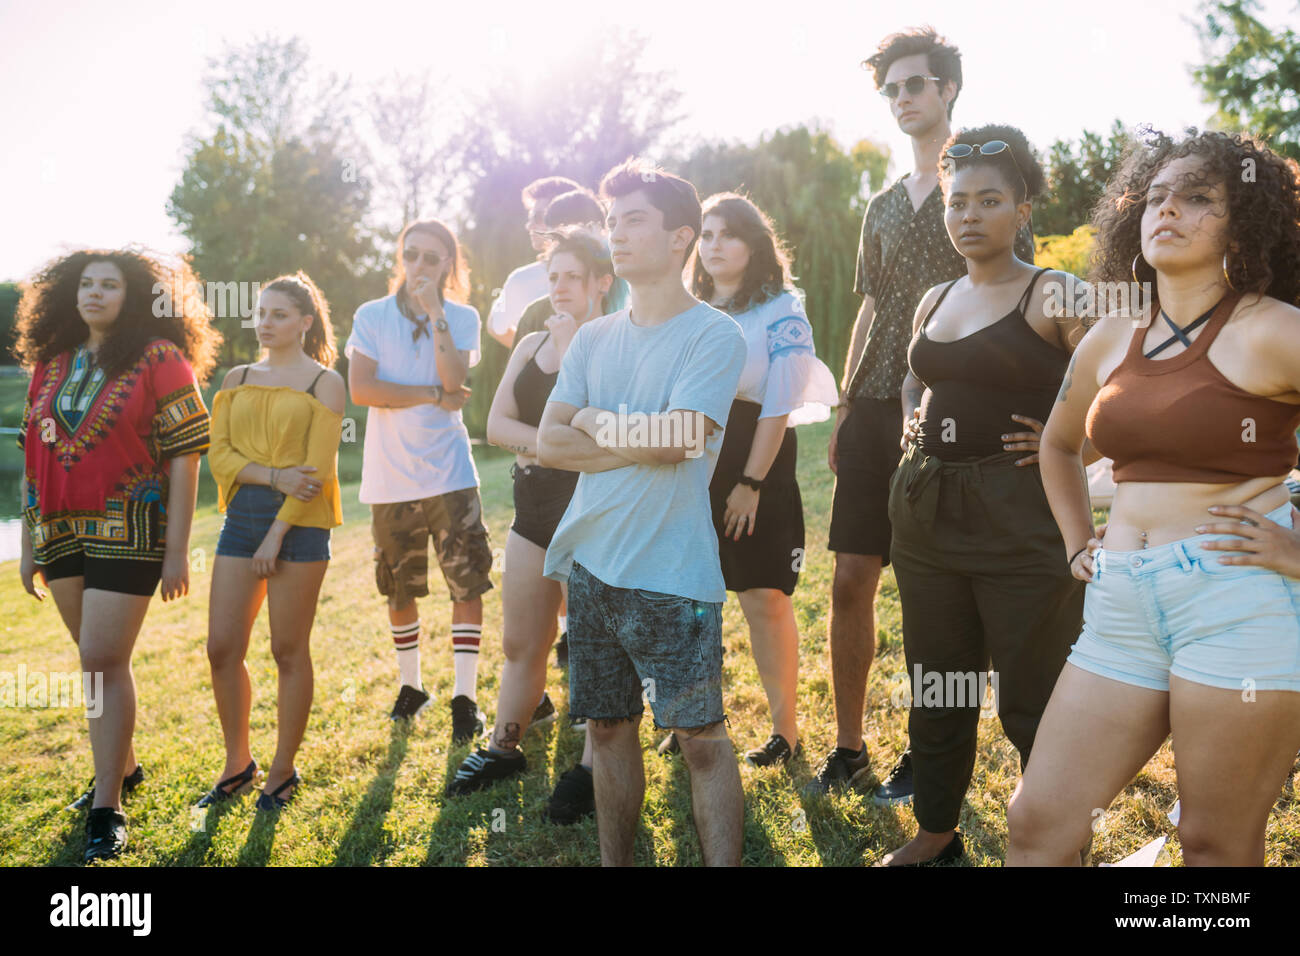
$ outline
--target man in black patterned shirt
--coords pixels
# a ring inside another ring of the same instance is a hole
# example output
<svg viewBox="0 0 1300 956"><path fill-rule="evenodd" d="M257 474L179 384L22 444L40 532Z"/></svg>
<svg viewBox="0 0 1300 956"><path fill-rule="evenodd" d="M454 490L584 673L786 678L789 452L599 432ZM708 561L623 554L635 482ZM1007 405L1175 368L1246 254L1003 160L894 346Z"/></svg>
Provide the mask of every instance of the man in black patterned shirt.
<svg viewBox="0 0 1300 956"><path fill-rule="evenodd" d="M927 289L966 274L966 262L951 244L944 223L944 201L937 182L941 148L950 136L951 111L962 86L961 52L929 28L891 34L863 65L872 69L877 90L886 98L900 129L911 137L915 169L871 198L864 217L854 289L863 299L854 329L827 459L836 479L828 548L835 553L832 604L828 627L838 740L805 792L813 794L853 784L871 773L863 733L866 684L875 649L875 598L883 566L888 565L891 528L888 513L889 483L899 461L903 426L900 390L908 369L907 356L916 308ZM905 752L873 798L880 805L909 802L912 795L910 752ZM1027 227L1016 240L1016 255L1033 263L1033 232Z"/></svg>

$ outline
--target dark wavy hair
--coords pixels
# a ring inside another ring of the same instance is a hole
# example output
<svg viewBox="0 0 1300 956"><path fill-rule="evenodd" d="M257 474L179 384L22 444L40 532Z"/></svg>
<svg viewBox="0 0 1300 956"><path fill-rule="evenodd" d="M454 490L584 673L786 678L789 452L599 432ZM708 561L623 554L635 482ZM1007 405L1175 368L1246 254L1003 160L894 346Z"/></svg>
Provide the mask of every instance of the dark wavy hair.
<svg viewBox="0 0 1300 956"><path fill-rule="evenodd" d="M124 276L125 293L121 311L96 355L96 362L110 379L134 367L151 339L164 338L174 343L186 358L199 384L205 383L215 365L222 336L211 324L212 316L190 263L182 257L170 265L160 256L135 247L113 250L85 249L51 261L23 288L15 324L16 342L12 353L29 373L40 363L49 361L87 341L90 330L77 309L78 290L83 270L93 262L112 262Z"/></svg>
<svg viewBox="0 0 1300 956"><path fill-rule="evenodd" d="M955 85L955 94L946 108L949 120L963 84L961 54L958 48L935 31L933 27L925 26L891 34L882 40L876 53L863 60L861 65L872 71L876 88L880 89L884 84L889 68L895 61L904 57L919 54L926 54L929 71L943 82L951 80Z"/></svg>
<svg viewBox="0 0 1300 956"><path fill-rule="evenodd" d="M978 165L985 165L997 168L1003 175L1005 182L1011 187L1017 202L1031 200L1042 193L1046 184L1045 175L1034 150L1021 130L1011 125L988 124L980 127L962 129L953 135L944 145L939 167L940 178L946 193L948 183L958 170ZM968 157L958 159L945 156L947 149L955 144L981 145L995 140L1006 142L1011 149L990 155L985 155L976 150Z"/></svg>
<svg viewBox="0 0 1300 956"><path fill-rule="evenodd" d="M453 301L463 303L468 301L470 274L466 259L451 229L439 219L415 220L407 225L399 236L393 273L389 283L389 294L396 294L400 306L408 310L413 307L405 288L406 276L404 257L406 237L413 232L420 231L432 235L444 244L449 251L452 259L452 266L438 289L440 301Z"/></svg>
<svg viewBox="0 0 1300 956"><path fill-rule="evenodd" d="M791 271L792 256L777 233L769 217L747 197L731 192L713 194L704 203L701 221L711 215L719 216L726 223L727 229L743 241L750 250L750 257L737 292L725 306L731 313L741 313L794 287ZM704 267L697 248L694 255L692 294L706 302L712 301L715 291L714 279Z"/></svg>
<svg viewBox="0 0 1300 956"><path fill-rule="evenodd" d="M300 270L294 274L280 276L262 285L261 292L279 292L289 296L301 314L314 316L315 320L307 331L303 345L304 352L323 366L332 368L337 358L337 352L334 334L330 320L329 306L323 294L307 274Z"/></svg>
<svg viewBox="0 0 1300 956"><path fill-rule="evenodd" d="M1300 305L1300 165L1278 154L1248 134L1186 129L1183 137L1177 139L1143 126L1130 144L1119 169L1095 207L1092 222L1097 232L1088 280L1131 283L1135 258L1141 250L1141 220L1146 207L1148 187L1159 172L1171 161L1192 155L1204 161L1201 174L1186 185L1222 183L1226 189L1229 239L1226 270L1234 289L1268 295L1292 305Z"/></svg>

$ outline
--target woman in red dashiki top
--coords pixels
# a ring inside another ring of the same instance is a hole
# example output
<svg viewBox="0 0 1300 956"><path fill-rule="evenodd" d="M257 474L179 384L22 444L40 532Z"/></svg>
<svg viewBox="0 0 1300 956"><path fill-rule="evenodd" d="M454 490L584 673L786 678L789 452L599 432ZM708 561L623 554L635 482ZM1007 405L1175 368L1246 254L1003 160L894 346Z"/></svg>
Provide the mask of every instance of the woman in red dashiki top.
<svg viewBox="0 0 1300 956"><path fill-rule="evenodd" d="M189 535L195 504L200 454L208 448L208 413L196 382L209 375L220 336L210 327L210 314L196 294L199 285L185 264L174 270L136 251L82 251L52 263L35 280L20 306L15 354L33 374L19 438L25 457L21 575L27 593L44 600L33 576L39 571L78 649L87 692L86 706L95 771L90 787L72 806L88 808L86 860L115 856L125 846L125 819L120 812L121 794L144 778L133 751L135 692L130 656L151 598L161 579L164 601L187 593Z"/></svg>

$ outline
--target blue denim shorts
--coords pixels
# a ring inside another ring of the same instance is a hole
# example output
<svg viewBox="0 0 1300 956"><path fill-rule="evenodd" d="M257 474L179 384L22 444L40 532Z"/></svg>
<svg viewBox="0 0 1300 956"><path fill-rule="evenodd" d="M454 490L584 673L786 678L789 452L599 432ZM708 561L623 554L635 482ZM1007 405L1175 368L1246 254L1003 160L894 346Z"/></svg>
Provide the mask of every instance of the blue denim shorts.
<svg viewBox="0 0 1300 956"><path fill-rule="evenodd" d="M251 559L259 548L287 496L267 486L250 484L240 486L228 504L217 547L217 555ZM297 562L327 561L331 558L329 529L299 526L292 526L285 535L278 556L279 560Z"/></svg>
<svg viewBox="0 0 1300 956"><path fill-rule="evenodd" d="M1067 661L1083 670L1133 685L1167 692L1170 673L1194 683L1234 690L1300 690L1300 582L1259 566L1220 565L1218 558L1232 553L1202 548L1207 540L1242 540L1234 536L1202 534L1148 549L1123 552L1099 549L1094 556L1094 579L1085 589L1084 627ZM1269 521L1291 528L1291 502L1267 514Z"/></svg>
<svg viewBox="0 0 1300 956"><path fill-rule="evenodd" d="M643 699L650 703L656 726L665 729L695 729L723 721L721 604L707 603L672 594L608 586L575 561L569 578L567 627L571 715L597 720L621 720L644 713Z"/></svg>

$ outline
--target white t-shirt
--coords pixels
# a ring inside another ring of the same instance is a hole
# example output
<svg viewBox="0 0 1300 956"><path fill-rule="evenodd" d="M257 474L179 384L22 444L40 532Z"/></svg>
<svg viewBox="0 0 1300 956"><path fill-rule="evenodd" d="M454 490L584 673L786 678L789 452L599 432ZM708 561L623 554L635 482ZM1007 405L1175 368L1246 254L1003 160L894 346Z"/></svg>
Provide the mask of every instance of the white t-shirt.
<svg viewBox="0 0 1300 956"><path fill-rule="evenodd" d="M490 311L488 323L489 331L499 335L516 329L525 310L531 303L549 293L548 275L545 263L536 261L511 271Z"/></svg>
<svg viewBox="0 0 1300 956"><path fill-rule="evenodd" d="M366 505L413 501L478 486L479 480L470 450L469 437L460 411L451 412L430 403L404 408L368 408L359 500ZM426 386L441 385L436 366L432 331L412 342L413 323L401 313L394 294L359 306L344 352L351 360L356 351L377 361L377 379L400 385ZM469 366L477 365L480 355L480 319L474 307L446 301L443 308L456 349L470 353Z"/></svg>

